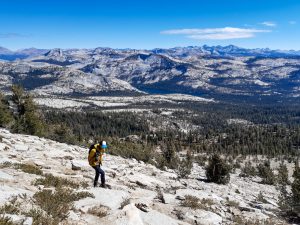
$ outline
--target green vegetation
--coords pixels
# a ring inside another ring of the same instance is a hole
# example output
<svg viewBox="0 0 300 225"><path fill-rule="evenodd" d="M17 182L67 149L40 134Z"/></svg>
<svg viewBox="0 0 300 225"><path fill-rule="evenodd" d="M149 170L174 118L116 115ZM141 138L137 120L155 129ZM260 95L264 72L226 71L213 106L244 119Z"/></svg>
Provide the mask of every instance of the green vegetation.
<svg viewBox="0 0 300 225"><path fill-rule="evenodd" d="M42 170L38 167L34 165L28 164L15 164L15 168L17 169L21 169L22 171L26 173L39 175L43 175L43 174Z"/></svg>
<svg viewBox="0 0 300 225"><path fill-rule="evenodd" d="M57 222L63 221L63 220L67 219L69 210L73 207L73 202L88 197L94 197L88 192L75 192L71 189L64 189L58 188L54 193L50 190L43 190L38 192L34 194L33 198L34 198L36 204Z"/></svg>
<svg viewBox="0 0 300 225"><path fill-rule="evenodd" d="M16 225L16 224L12 222L10 218L6 216L0 215L0 225Z"/></svg>
<svg viewBox="0 0 300 225"><path fill-rule="evenodd" d="M59 219L53 218L52 217L52 216L47 215L43 210L32 208L34 209L31 209L27 212L24 213L24 215L28 216L33 218L33 222L32 225L58 225L59 223Z"/></svg>
<svg viewBox="0 0 300 225"><path fill-rule="evenodd" d="M129 198L125 198L120 205L119 209L123 209L126 205L130 204L130 199Z"/></svg>
<svg viewBox="0 0 300 225"><path fill-rule="evenodd" d="M0 127L8 127L10 122L14 119L13 118L9 110L9 106L8 102L4 97L2 93L0 93Z"/></svg>
<svg viewBox="0 0 300 225"><path fill-rule="evenodd" d="M122 141L115 139L107 138L109 139L105 139L110 143L110 146L108 150L110 154L115 155L119 155L125 158L133 158L149 163L154 156L153 146L145 144L146 143L135 143L128 141Z"/></svg>
<svg viewBox="0 0 300 225"><path fill-rule="evenodd" d="M10 162L6 161L2 163L0 163L0 167L1 169L4 168L12 167L13 164Z"/></svg>
<svg viewBox="0 0 300 225"><path fill-rule="evenodd" d="M39 175L43 175L43 174L42 170L38 167L34 165L31 164L19 163L12 164L11 162L4 162L0 164L0 168L10 168L19 169L26 173Z"/></svg>
<svg viewBox="0 0 300 225"><path fill-rule="evenodd" d="M258 167L258 174L262 179L262 183L265 184L274 185L276 182L276 178L273 172L273 171L270 166L270 161L265 161L263 164L259 164Z"/></svg>
<svg viewBox="0 0 300 225"><path fill-rule="evenodd" d="M206 175L207 179L209 182L213 182L219 184L226 184L229 182L230 178L230 167L218 154L214 154L209 160L209 163L207 167L206 168Z"/></svg>
<svg viewBox="0 0 300 225"><path fill-rule="evenodd" d="M227 206L237 208L239 207L239 203L235 201L231 200L227 200L226 203Z"/></svg>
<svg viewBox="0 0 300 225"><path fill-rule="evenodd" d="M17 197L12 197L11 199L2 206L0 208L0 225L15 225L17 224L13 223L9 217L5 216L5 214L18 214L20 212L19 208L20 204L17 201Z"/></svg>
<svg viewBox="0 0 300 225"><path fill-rule="evenodd" d="M80 186L81 185L65 178L57 177L56 177L51 174L45 174L43 178L39 178L35 181L34 185L43 185L46 187L51 187L60 188L65 186L73 188L79 188Z"/></svg>
<svg viewBox="0 0 300 225"><path fill-rule="evenodd" d="M290 184L288 176L288 170L286 165L282 162L280 165L279 169L278 170L277 181L279 185L286 185Z"/></svg>
<svg viewBox="0 0 300 225"><path fill-rule="evenodd" d="M278 169L278 175L275 176L268 160L256 166L250 162L259 159L258 155L267 156L267 160L274 157L290 161L299 158L300 138L300 105L259 105L219 103L200 104L187 102L179 105L169 105L173 108L172 119L176 128L163 127L155 120L161 113L160 105L149 105L148 109L155 114L124 112L108 112L92 110L86 111L67 112L63 110L41 110L35 105L32 97L18 85L12 87L13 96L0 95L0 126L10 129L15 132L36 135L62 142L88 146L88 140L98 141L104 139L109 143L108 153L151 163L162 169L169 168L177 172L179 178L188 178L194 162L205 168L208 181L226 185L229 181L231 169L241 168L241 177L261 176L263 183L273 185L277 184L281 194L281 202L283 212L288 212L289 217L295 218L300 209L300 171L297 165L294 174L294 181L290 184L286 166L282 163ZM34 199L40 207L31 209L27 214L34 218L34 224L56 224L66 218L70 208L75 200L90 195L86 193L76 194L73 189L81 187L87 187L88 183L77 183L70 180L43 173L41 169L33 165L21 164L13 164L6 162L1 164L0 168L11 167L29 173L43 176L35 180L35 185L42 185L55 188L56 192L46 191L37 192ZM187 195L182 204L193 209L209 207L211 202ZM185 133L176 125L177 121L192 125L194 129ZM90 213L95 215L104 216L101 210L95 208ZM1 210L12 211L17 209L5 204ZM242 124L228 121L236 118L245 120ZM66 206L59 200L58 193L67 201ZM127 135L136 135L137 140L131 140ZM157 196L160 201L164 201L161 191ZM253 158L242 164L249 154ZM188 109L185 113L175 109ZM70 192L66 194L66 188L72 188ZM257 199L263 201L263 196L259 195ZM227 204L234 206L234 201ZM161 105L161 107L168 107L168 105ZM128 202L124 200L124 205Z"/></svg>
<svg viewBox="0 0 300 225"><path fill-rule="evenodd" d="M252 177L257 175L257 171L255 167L253 166L252 166L251 162L247 161L249 162L246 162L244 167L241 169L241 173L240 176L243 177Z"/></svg>
<svg viewBox="0 0 300 225"><path fill-rule="evenodd" d="M98 141L104 139L110 143L110 153L129 158L133 158L154 164L161 168L168 167L183 173L189 173L183 171L185 161L178 158L178 152L183 150L195 153L218 153L225 156L229 155L234 158L239 155L266 155L270 157L295 157L299 154L297 149L300 145L300 107L279 105L259 105L219 103L198 104L186 102L180 106L169 104L175 110L172 115L174 119L200 127L186 133L178 129L161 129L151 130L150 126L160 127L153 118L148 115L129 112L105 112L93 110L86 111L66 112L62 110L39 110L34 103L31 96L23 90L21 86L12 86L13 96L0 96L0 116L0 126L10 127L14 132L34 134L62 142L88 146L88 140ZM227 123L230 118L236 118L250 121L249 124ZM148 105L156 115L160 114L160 104L153 105ZM125 139L125 137L134 134L140 139L136 142ZM250 171L245 167L244 176L253 176L255 171ZM177 109L182 108L188 109L187 114ZM203 167L206 161L196 160ZM161 148L161 153L157 154L154 149ZM234 167L239 167L238 162ZM8 102L12 103L9 108Z"/></svg>
<svg viewBox="0 0 300 225"><path fill-rule="evenodd" d="M193 159L190 151L188 151L185 159L181 159L178 164L177 173L180 179L181 178L187 178L191 173L192 168L193 164Z"/></svg>
<svg viewBox="0 0 300 225"><path fill-rule="evenodd" d="M88 211L89 214L96 216L100 218L104 217L108 215L108 211L107 207L102 206L98 207L99 206L95 206L91 208Z"/></svg>
<svg viewBox="0 0 300 225"><path fill-rule="evenodd" d="M258 196L257 197L257 201L264 203L268 203L268 202L265 198L262 192L259 192Z"/></svg>
<svg viewBox="0 0 300 225"><path fill-rule="evenodd" d="M292 190L292 201L293 211L299 215L300 213L300 168L298 163L295 163L295 169L293 175L294 180L291 186Z"/></svg>
<svg viewBox="0 0 300 225"><path fill-rule="evenodd" d="M28 134L41 136L43 133L44 129L44 125L39 112L38 111L36 105L34 104L32 96L24 92L24 90L21 86L17 85L13 85L12 88L13 95L12 96L12 100L16 107L15 120L15 122L13 126L13 131L20 133L26 133Z"/></svg>
<svg viewBox="0 0 300 225"><path fill-rule="evenodd" d="M200 199L194 196L188 195L186 195L184 200L182 201L181 206L186 207L188 207L195 210L198 209L209 210L212 205L213 205L213 201L210 199L206 199L204 198L200 200Z"/></svg>

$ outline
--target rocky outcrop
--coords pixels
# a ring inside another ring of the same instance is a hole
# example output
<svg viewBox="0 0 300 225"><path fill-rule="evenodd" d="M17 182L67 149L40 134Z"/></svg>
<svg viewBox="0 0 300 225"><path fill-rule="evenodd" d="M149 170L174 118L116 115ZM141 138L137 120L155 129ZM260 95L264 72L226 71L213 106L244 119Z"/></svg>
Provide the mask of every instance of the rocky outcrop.
<svg viewBox="0 0 300 225"><path fill-rule="evenodd" d="M113 225L130 224L145 224L149 225L174 224L200 224L207 225L230 224L234 217L252 220L263 220L275 216L273 212L277 209L278 192L274 186L264 185L247 178L238 177L238 171L232 175L229 185L219 185L198 180L206 173L203 168L195 164L192 173L188 179L177 179L177 174L173 170L162 171L152 166L133 159L126 159L116 156L106 155L104 159L103 168L106 172L107 182L111 187L110 189L97 188L92 187L94 174L94 170L88 165L86 157L88 149L60 143L42 138L27 135L13 134L4 129L0 129L0 153L1 157L0 162L1 167L0 174L0 201L2 206L16 196L21 203L19 212L8 216L14 220L25 219L30 225L31 219L21 213L32 206L30 200L35 193L42 190L50 190L55 191L55 189L46 185L34 185L35 180L44 176L26 172L6 165L13 165L18 163L29 164L41 169L44 174L51 174L57 177L65 178L79 184L83 183L86 185L77 187L76 192L86 191L93 195L74 202L74 206L69 213L67 221L73 224L109 224ZM198 198L201 204L195 209L183 204L188 195ZM263 204L257 201L257 197L261 192L266 200Z"/></svg>

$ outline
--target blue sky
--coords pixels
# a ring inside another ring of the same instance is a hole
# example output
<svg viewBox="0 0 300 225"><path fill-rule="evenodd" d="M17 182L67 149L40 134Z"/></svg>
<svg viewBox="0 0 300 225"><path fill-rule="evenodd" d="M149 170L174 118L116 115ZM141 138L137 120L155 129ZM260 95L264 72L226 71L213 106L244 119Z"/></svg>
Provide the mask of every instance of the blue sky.
<svg viewBox="0 0 300 225"><path fill-rule="evenodd" d="M291 49L300 50L300 0L205 0L186 0L182 1L172 0L153 0L149 1L123 0L111 0L101 1L83 0L79 1L73 0L2 0L0 6L0 46L12 49L18 49L31 47L44 48L86 48L103 47L149 49L159 47L167 48L177 46L206 45L223 45L234 44L242 47L253 48Z"/></svg>

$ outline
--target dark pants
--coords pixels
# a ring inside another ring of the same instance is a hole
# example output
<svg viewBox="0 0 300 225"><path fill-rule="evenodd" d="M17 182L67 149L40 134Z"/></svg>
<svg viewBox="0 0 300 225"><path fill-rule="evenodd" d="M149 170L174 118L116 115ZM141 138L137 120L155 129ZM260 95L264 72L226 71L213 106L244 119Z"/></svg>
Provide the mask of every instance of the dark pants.
<svg viewBox="0 0 300 225"><path fill-rule="evenodd" d="M99 177L99 173L101 176L101 184L105 184L105 173L100 167L100 165L95 166L93 168L95 169L96 175L95 173L94 186L95 186L97 185Z"/></svg>

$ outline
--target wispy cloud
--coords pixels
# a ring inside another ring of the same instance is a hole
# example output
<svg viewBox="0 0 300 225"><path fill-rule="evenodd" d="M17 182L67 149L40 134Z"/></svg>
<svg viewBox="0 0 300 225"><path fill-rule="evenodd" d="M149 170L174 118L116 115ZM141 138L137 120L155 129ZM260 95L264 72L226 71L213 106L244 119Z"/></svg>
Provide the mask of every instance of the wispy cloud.
<svg viewBox="0 0 300 225"><path fill-rule="evenodd" d="M295 21L289 21L289 24L292 25L294 25L298 23Z"/></svg>
<svg viewBox="0 0 300 225"><path fill-rule="evenodd" d="M278 25L274 22L269 21L265 21L259 24L270 27L275 27Z"/></svg>
<svg viewBox="0 0 300 225"><path fill-rule="evenodd" d="M223 28L218 28L196 29L184 29L166 30L161 32L161 34L176 35L186 35L187 38L195 39L202 40L200 39L213 40L219 40L234 39L249 38L254 37L256 33L262 33L271 32L271 30L252 29L244 28L225 27Z"/></svg>
<svg viewBox="0 0 300 225"><path fill-rule="evenodd" d="M5 39L16 38L25 37L28 36L23 34L17 33L0 33L0 38Z"/></svg>

